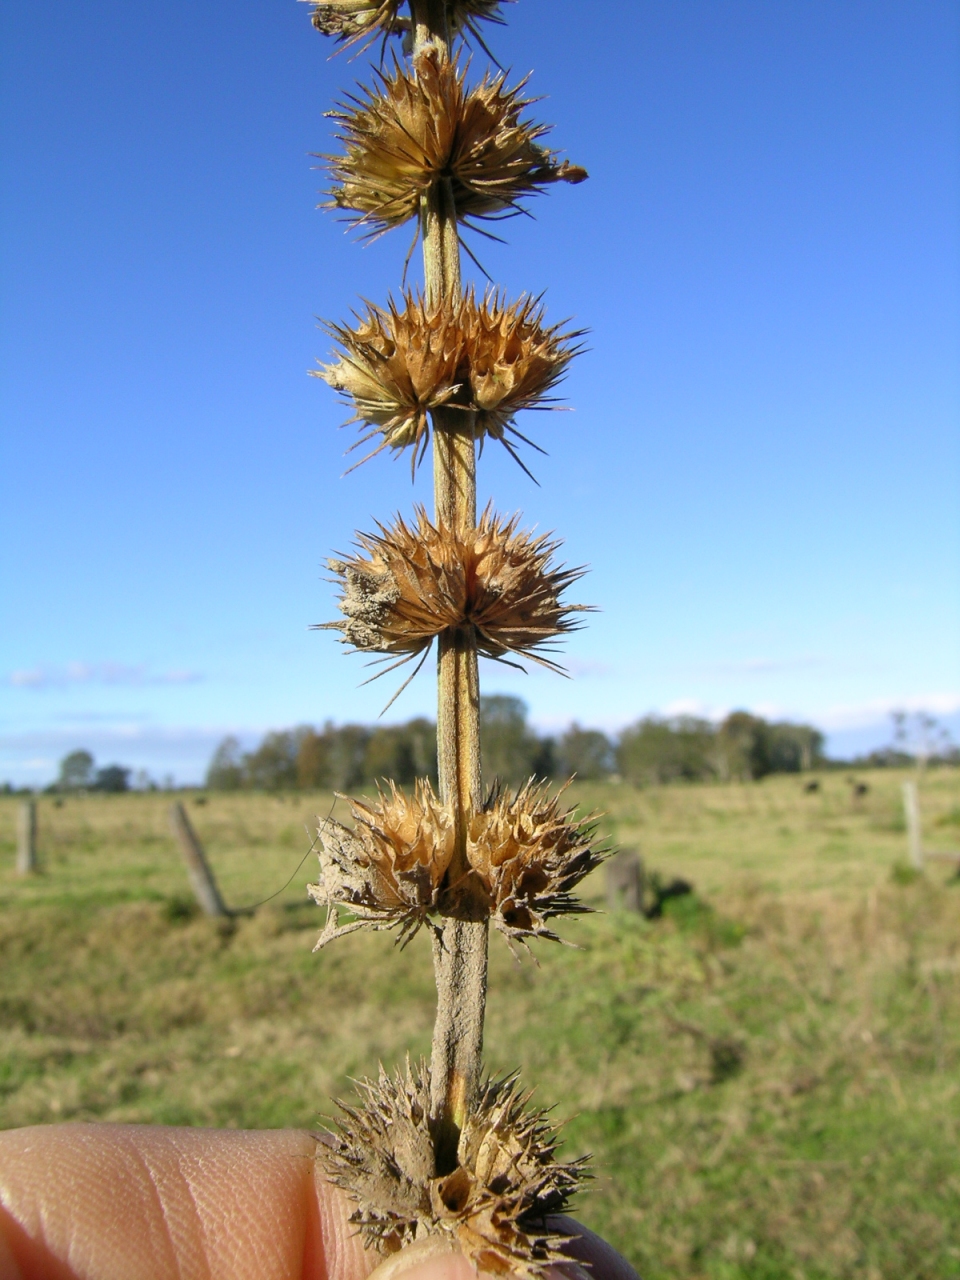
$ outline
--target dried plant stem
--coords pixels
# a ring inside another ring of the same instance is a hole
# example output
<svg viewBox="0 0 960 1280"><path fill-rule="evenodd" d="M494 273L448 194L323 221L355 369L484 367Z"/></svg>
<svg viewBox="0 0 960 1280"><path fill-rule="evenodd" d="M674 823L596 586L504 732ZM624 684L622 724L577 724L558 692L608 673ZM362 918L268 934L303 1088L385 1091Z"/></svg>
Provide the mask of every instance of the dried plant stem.
<svg viewBox="0 0 960 1280"><path fill-rule="evenodd" d="M449 875L451 915L446 915L433 951L438 1000L431 1061L431 1103L439 1173L456 1167L459 1132L476 1099L479 1086L487 980L488 912L471 912L472 886L466 855L466 832L471 814L482 804L479 729L479 690L476 635L463 628L438 640L438 761L440 796L455 818L456 844ZM439 410L433 435L436 518L459 532L476 526L476 461L472 422L464 411ZM444 178L424 196L421 219L427 302L458 301L461 295L460 254L456 214L451 182ZM411 0L414 28L414 58L434 48L442 59L451 56L445 0Z"/></svg>
<svg viewBox="0 0 960 1280"><path fill-rule="evenodd" d="M450 34L448 29L446 0L411 0L411 7L413 22L413 47L415 56L431 46L438 48L444 57L448 57L450 53Z"/></svg>

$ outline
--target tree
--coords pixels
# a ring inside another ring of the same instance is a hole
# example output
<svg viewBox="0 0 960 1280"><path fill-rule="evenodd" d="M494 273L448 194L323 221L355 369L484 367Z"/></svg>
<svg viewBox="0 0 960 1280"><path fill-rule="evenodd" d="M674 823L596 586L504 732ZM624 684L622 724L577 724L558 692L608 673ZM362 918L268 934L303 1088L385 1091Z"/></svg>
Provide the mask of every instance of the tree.
<svg viewBox="0 0 960 1280"><path fill-rule="evenodd" d="M98 770L92 789L103 792L118 793L128 791L131 769L113 763Z"/></svg>
<svg viewBox="0 0 960 1280"><path fill-rule="evenodd" d="M721 764L721 776L746 780L759 779L772 771L770 725L764 720L745 711L734 711L721 724L718 734L718 754Z"/></svg>
<svg viewBox="0 0 960 1280"><path fill-rule="evenodd" d="M370 781L390 778L400 785L406 785L414 782L416 771L409 743L406 739L402 726L380 726L373 731L367 743L364 758L364 773Z"/></svg>
<svg viewBox="0 0 960 1280"><path fill-rule="evenodd" d="M243 777L244 785L261 790L278 790L295 787L297 780L297 760L299 741L298 731L268 732L257 749L243 758Z"/></svg>
<svg viewBox="0 0 960 1280"><path fill-rule="evenodd" d="M243 757L240 742L235 736L227 736L216 748L207 771L206 786L211 789L222 790L238 790L243 784Z"/></svg>
<svg viewBox="0 0 960 1280"><path fill-rule="evenodd" d="M557 772L564 776L576 775L579 780L587 781L605 778L613 771L615 761L613 744L602 731L582 729L575 721L560 740L557 750Z"/></svg>
<svg viewBox="0 0 960 1280"><path fill-rule="evenodd" d="M312 728L304 732L299 742L296 760L296 780L299 787L305 789L327 788L330 784L330 732L318 733Z"/></svg>
<svg viewBox="0 0 960 1280"><path fill-rule="evenodd" d="M519 785L532 775L546 777L553 773L552 744L541 741L526 723L527 707L521 698L505 695L488 695L480 698L480 736L486 775L489 782L496 778L507 784Z"/></svg>
<svg viewBox="0 0 960 1280"><path fill-rule="evenodd" d="M366 750L372 731L363 725L345 725L335 728L329 723L325 730L330 733L330 751L329 786L338 791L345 791L366 781Z"/></svg>
<svg viewBox="0 0 960 1280"><path fill-rule="evenodd" d="M67 791L83 789L91 787L95 781L94 770L94 758L90 752L80 749L69 754L61 760L59 777L57 785L57 789Z"/></svg>
<svg viewBox="0 0 960 1280"><path fill-rule="evenodd" d="M820 765L823 760L823 734L811 726L781 722L769 725L768 762L771 772L803 772Z"/></svg>
<svg viewBox="0 0 960 1280"><path fill-rule="evenodd" d="M716 773L714 730L710 722L693 717L679 717L668 719L649 715L623 732L616 750L618 768L622 776L636 785L663 783L679 779L700 781Z"/></svg>
<svg viewBox="0 0 960 1280"><path fill-rule="evenodd" d="M385 726L375 729L367 742L363 769L369 781L389 777L402 785L410 785L421 776L436 780L437 762L435 727L429 720L421 718L396 726Z"/></svg>
<svg viewBox="0 0 960 1280"><path fill-rule="evenodd" d="M922 770L930 763L952 762L956 760L957 750L952 741L948 730L928 713L922 711L911 714L903 711L894 711L892 715L894 726L894 749L909 756Z"/></svg>

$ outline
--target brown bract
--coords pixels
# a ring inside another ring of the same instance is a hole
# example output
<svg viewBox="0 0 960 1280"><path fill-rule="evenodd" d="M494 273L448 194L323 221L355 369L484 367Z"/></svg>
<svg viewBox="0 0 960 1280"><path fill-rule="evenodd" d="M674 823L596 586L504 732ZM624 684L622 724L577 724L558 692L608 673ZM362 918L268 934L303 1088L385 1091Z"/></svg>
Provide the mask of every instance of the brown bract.
<svg viewBox="0 0 960 1280"><path fill-rule="evenodd" d="M406 293L401 308L391 298L384 309L368 303L366 313L358 314L355 328L331 323L325 327L344 351L336 361L311 372L343 394L355 412L350 421L359 421L371 428L351 449L382 434L381 443L366 457L371 457L388 447L398 452L412 446L412 466L421 458L429 440L429 412L447 404L460 389L458 373L462 358L463 338L456 323L447 307L428 307L421 297Z"/></svg>
<svg viewBox="0 0 960 1280"><path fill-rule="evenodd" d="M587 178L586 170L563 161L539 142L550 127L521 120L521 116L534 100L522 96L527 81L508 89L504 73L485 75L472 89L466 86L466 68L428 52L419 57L413 72L396 63L392 74L378 73L378 84L372 89L361 87L330 115L338 123L344 154L322 156L333 180L328 206L349 212L354 223L372 237L420 216L422 196L438 181L449 181L458 220L499 218L521 211L521 201L559 180L577 183Z"/></svg>
<svg viewBox="0 0 960 1280"><path fill-rule="evenodd" d="M444 632L473 628L480 654L505 662L508 655L529 659L560 672L562 668L547 655L558 637L577 628L576 615L589 606L565 604L560 596L584 571L550 564L560 543L517 528L519 517L506 518L486 509L477 528L459 534L440 522L434 526L421 506L416 508L416 526L408 526L400 516L390 528L378 524L379 534L357 534L359 555L327 562L342 586L339 608L345 620L321 625L341 632L343 641L356 650L399 658L389 669L426 653L435 637Z"/></svg>
<svg viewBox="0 0 960 1280"><path fill-rule="evenodd" d="M467 860L489 895L492 922L508 939L524 943L535 936L558 941L562 940L546 924L551 918L591 911L570 892L583 878L601 864L609 851L596 843L596 828L591 819L578 820L575 808L562 809L562 791L551 797L547 786L532 779L512 798L495 786L483 809L469 818L467 836Z"/></svg>
<svg viewBox="0 0 960 1280"><path fill-rule="evenodd" d="M460 1248L479 1273L541 1278L550 1266L567 1259L561 1250L564 1238L547 1230L545 1216L561 1212L585 1174L584 1161L557 1162L558 1133L542 1112L525 1109L530 1097L521 1093L515 1077L486 1083L460 1134L455 1169L437 1170L429 1108L430 1088L426 1065L412 1071L410 1064L392 1078L381 1068L379 1081L359 1081L360 1102L340 1105L343 1115L331 1146L318 1149L327 1176L358 1204L352 1217L366 1243L388 1254L425 1235L444 1235Z"/></svg>
<svg viewBox="0 0 960 1280"><path fill-rule="evenodd" d="M323 34L334 36L341 42L350 45L367 37L374 39L379 35L403 34L410 30L410 17L400 15L406 0L320 0L306 0L315 6L311 17L313 25ZM480 19L502 23L499 13L500 0L447 0L447 22L454 34L466 30L478 37L476 23Z"/></svg>
<svg viewBox="0 0 960 1280"><path fill-rule="evenodd" d="M409 940L437 908L440 888L454 851L454 824L426 781L421 780L410 798L391 781L389 793L378 790L378 803L369 805L357 800L349 800L356 826L353 831L330 819L321 822L318 830L320 867L320 883L307 886L310 897L327 908L326 925L314 949L363 927L378 929L398 928L402 944ZM338 923L338 910L347 910L355 918L344 926Z"/></svg>
<svg viewBox="0 0 960 1280"><path fill-rule="evenodd" d="M309 0L314 5L311 20L314 27L323 34L334 36L343 43L352 44L368 36L375 37L379 34L388 35L401 30L399 12L402 6L402 0L323 0L319 3Z"/></svg>
<svg viewBox="0 0 960 1280"><path fill-rule="evenodd" d="M575 887L606 858L610 850L597 842L595 815L579 820L575 808L562 808L563 790L551 796L547 784L530 780L512 797L495 785L482 809L468 819L466 838L467 875L456 884L448 883L454 840L452 819L426 781L418 783L412 800L392 783L389 797L380 792L377 806L349 799L356 825L354 832L328 819L319 827L321 883L307 887L313 899L328 907L327 923L317 946L364 927L382 928L399 927L403 943L432 915L457 914L464 883L509 944L535 938L562 941L546 922L558 917L592 911L572 894ZM340 927L337 916L340 907L352 913L356 919Z"/></svg>
<svg viewBox="0 0 960 1280"><path fill-rule="evenodd" d="M369 304L353 326L332 324L325 326L343 353L313 373L343 394L354 411L351 419L370 428L351 449L382 435L381 441L367 458L387 448L397 451L412 447L412 467L423 456L430 434L430 414L449 406L441 424L434 415L434 428L465 431L481 442L488 435L502 442L519 463L510 435L526 441L512 423L520 411L552 407L550 394L579 350L582 331L565 330L562 323L548 327L540 299L525 294L511 304L500 292L489 290L480 298L470 289L458 303L429 306L411 291L402 296L402 306L390 299L385 309Z"/></svg>
<svg viewBox="0 0 960 1280"><path fill-rule="evenodd" d="M563 323L547 327L544 322L544 309L539 298L525 294L512 304L498 291L488 291L479 303L472 291L466 295L460 309L464 348L460 367L470 393L470 405L475 411L474 436L482 442L486 434L504 444L518 462L506 432L528 442L511 423L520 411L550 407L549 393L564 375L571 360L583 349L578 342L584 331L563 331Z"/></svg>

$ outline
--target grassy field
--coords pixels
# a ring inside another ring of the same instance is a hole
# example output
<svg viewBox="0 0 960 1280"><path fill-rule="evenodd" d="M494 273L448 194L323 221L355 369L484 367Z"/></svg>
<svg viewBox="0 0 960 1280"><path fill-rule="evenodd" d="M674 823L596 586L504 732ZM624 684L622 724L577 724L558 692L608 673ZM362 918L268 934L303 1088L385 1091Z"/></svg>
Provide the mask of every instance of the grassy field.
<svg viewBox="0 0 960 1280"><path fill-rule="evenodd" d="M878 770L860 799L840 774L826 774L819 793L807 794L795 776L742 786L579 787L577 802L607 811L604 824L620 845L639 848L649 868L692 881L697 891L656 922L621 913L590 916L565 928L581 950L542 944L535 963L516 964L498 938L493 943L487 1058L497 1072L517 1066L568 1122L566 1154L595 1153L596 1178L576 1209L585 1223L607 1235L650 1280L671 1277L903 1280L960 1277L960 886L947 863L935 863L919 878L906 871L899 774ZM384 936L355 936L312 956L321 913L305 899L306 862L283 893L227 931L196 915L167 822L168 795L121 795L39 800L41 876L23 882L13 875L15 799L0 799L0 1126L81 1119L235 1126L313 1125L355 1076L429 1049L433 997L428 944L420 937L402 954ZM294 871L310 840L303 827L331 806L328 796L184 796L229 903L241 907L275 892ZM960 772L942 770L924 777L921 791L928 845L960 848ZM602 905L603 879L596 876L585 896Z"/></svg>

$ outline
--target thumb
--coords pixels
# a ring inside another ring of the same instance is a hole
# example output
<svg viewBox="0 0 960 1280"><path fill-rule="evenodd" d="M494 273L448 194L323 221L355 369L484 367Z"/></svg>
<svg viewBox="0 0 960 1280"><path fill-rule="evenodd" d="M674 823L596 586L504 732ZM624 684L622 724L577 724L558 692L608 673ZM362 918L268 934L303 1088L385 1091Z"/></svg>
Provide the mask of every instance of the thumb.
<svg viewBox="0 0 960 1280"><path fill-rule="evenodd" d="M366 1280L477 1280L477 1272L453 1241L446 1237L437 1235L426 1237L390 1256L377 1267ZM587 1272L572 1258L570 1263L549 1269L550 1280L588 1280ZM610 1280L637 1280L636 1275L624 1264L629 1275L618 1275Z"/></svg>
<svg viewBox="0 0 960 1280"><path fill-rule="evenodd" d="M476 1280L476 1272L461 1251L447 1237L432 1235L407 1246L380 1263L366 1280L446 1280Z"/></svg>

